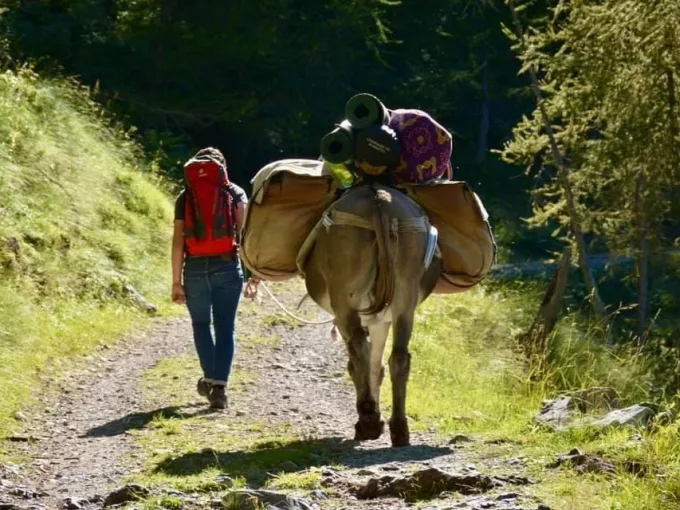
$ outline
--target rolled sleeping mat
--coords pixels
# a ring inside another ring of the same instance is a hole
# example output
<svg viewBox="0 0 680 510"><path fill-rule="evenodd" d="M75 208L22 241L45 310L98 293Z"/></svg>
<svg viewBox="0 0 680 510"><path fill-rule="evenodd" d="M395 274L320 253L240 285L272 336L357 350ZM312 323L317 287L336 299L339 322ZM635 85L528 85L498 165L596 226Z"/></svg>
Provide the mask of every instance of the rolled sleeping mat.
<svg viewBox="0 0 680 510"><path fill-rule="evenodd" d="M353 159L354 147L354 134L350 124L345 120L335 129L323 137L320 144L320 153L323 158L330 163L335 164L340 164L349 162Z"/></svg>
<svg viewBox="0 0 680 510"><path fill-rule="evenodd" d="M387 172L391 172L399 166L401 161L402 149L395 131L387 125L373 125L357 133L355 142L354 161L355 168L360 172L370 175L376 176Z"/></svg>
<svg viewBox="0 0 680 510"><path fill-rule="evenodd" d="M345 107L345 117L352 127L356 130L364 129L370 126L377 125L388 124L390 118L388 110L378 98L368 93L360 93L349 99Z"/></svg>

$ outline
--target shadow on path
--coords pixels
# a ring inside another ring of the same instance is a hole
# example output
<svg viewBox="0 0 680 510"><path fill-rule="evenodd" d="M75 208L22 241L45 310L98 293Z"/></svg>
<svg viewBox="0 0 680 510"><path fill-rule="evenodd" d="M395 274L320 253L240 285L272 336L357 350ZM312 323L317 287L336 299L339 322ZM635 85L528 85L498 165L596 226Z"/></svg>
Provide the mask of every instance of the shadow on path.
<svg viewBox="0 0 680 510"><path fill-rule="evenodd" d="M201 451L188 453L177 457L164 459L156 465L154 472L179 477L195 475L211 468L217 468L227 474L244 477L251 483L261 483L278 473L302 471L314 466L333 465L348 468L359 468L395 462L422 461L452 454L453 450L448 447L438 447L422 445L399 448L384 447L373 449L359 448L359 442L334 437L331 438L285 442L276 441L260 444L251 449L245 449L221 452L209 448Z"/></svg>
<svg viewBox="0 0 680 510"><path fill-rule="evenodd" d="M212 413L213 411L207 408L205 404L193 404L185 406L169 406L145 412L139 412L131 413L88 430L80 437L111 437L123 434L130 430L138 430L144 428L155 418L167 418L185 419ZM201 407L197 410L191 409Z"/></svg>

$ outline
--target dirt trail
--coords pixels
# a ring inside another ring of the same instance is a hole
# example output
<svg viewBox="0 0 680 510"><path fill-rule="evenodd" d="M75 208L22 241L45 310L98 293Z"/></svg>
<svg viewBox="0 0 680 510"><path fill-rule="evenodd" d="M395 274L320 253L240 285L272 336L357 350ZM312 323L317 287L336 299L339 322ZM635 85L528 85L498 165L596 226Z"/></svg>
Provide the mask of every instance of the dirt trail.
<svg viewBox="0 0 680 510"><path fill-rule="evenodd" d="M12 498L55 507L67 497L101 495L132 469L128 456L134 457L134 443L126 432L132 428L141 428L150 420L154 410L145 405L138 387L138 382L143 372L163 358L179 354L189 346L190 324L185 320L176 320L157 325L149 335L126 339L112 349L104 348L84 359L86 366L59 383L63 387L54 401L50 391L39 407L25 412L23 419L27 424L26 431L15 439L21 441L9 447L9 454L31 459L21 466L21 475L13 480L13 484L36 493L33 498L26 497ZM0 501L4 500L0 487Z"/></svg>
<svg viewBox="0 0 680 510"><path fill-rule="evenodd" d="M388 432L378 441L359 444L353 441L354 391L346 377L346 357L341 340L330 339L330 325L293 327L284 320L262 321L263 316L273 317L279 310L263 295L263 305L245 304L239 314L239 336L246 338L237 349L235 366L249 374L253 382L231 399L229 411L211 417L232 424L261 422L289 424L294 432L310 444L323 443L333 452L333 465L341 464L348 468L341 472L326 468L323 485L334 489L322 499L309 503L319 508L413 508L402 497L390 493L391 484L397 487L416 470L431 478L435 497L423 508L500 509L539 509L539 503L524 493L527 481L521 459L510 462L470 455L471 444L464 439L457 445L428 434L412 434L412 447L390 449ZM189 322L184 318L159 324L146 338L130 339L90 357L89 369L72 374L58 398L25 415L30 442L9 444L10 453L30 459L16 468L0 466L0 508L62 508L67 497L84 498L107 495L125 476L141 469L144 458L129 431L144 428L158 411L196 413L206 407L197 395L178 408L165 407L140 393L139 381L145 371L164 358L192 352ZM276 287L278 296L290 307L301 295L299 286ZM279 335L279 344L249 344L248 339L264 335ZM309 301L301 312L310 317L324 318ZM84 508L101 508L101 498L96 498ZM455 480L437 478L443 473L457 476ZM430 479L417 479L426 486ZM195 378L185 382L193 387Z"/></svg>

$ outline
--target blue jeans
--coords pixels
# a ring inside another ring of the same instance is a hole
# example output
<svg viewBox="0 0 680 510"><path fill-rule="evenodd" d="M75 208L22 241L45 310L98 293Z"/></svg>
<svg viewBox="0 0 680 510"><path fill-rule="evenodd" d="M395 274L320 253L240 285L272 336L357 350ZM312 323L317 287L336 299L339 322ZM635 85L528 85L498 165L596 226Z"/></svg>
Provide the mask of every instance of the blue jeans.
<svg viewBox="0 0 680 510"><path fill-rule="evenodd" d="M195 345L204 376L211 384L226 385L230 372L235 350L235 319L244 281L242 269L238 259L229 260L219 257L191 257L186 259L184 267L184 286L187 307L191 317ZM215 335L214 341L211 331L211 311Z"/></svg>

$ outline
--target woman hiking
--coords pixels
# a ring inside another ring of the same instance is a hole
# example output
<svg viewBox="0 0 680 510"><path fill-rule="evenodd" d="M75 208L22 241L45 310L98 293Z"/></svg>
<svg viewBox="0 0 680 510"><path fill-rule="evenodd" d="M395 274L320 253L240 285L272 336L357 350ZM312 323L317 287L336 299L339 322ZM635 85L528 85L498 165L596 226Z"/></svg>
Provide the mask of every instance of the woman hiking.
<svg viewBox="0 0 680 510"><path fill-rule="evenodd" d="M178 304L186 304L191 318L195 346L203 373L197 384L198 393L209 400L211 409L225 409L227 405L226 387L230 373L235 349L235 319L244 281L243 273L238 255L238 239L243 225L247 196L243 189L229 181L226 161L220 150L210 147L201 150L184 165L185 188L178 196L175 204L174 227L172 250L172 301ZM211 314L214 327L214 339L211 331Z"/></svg>

